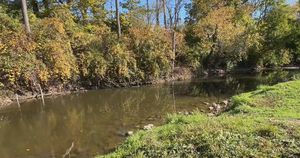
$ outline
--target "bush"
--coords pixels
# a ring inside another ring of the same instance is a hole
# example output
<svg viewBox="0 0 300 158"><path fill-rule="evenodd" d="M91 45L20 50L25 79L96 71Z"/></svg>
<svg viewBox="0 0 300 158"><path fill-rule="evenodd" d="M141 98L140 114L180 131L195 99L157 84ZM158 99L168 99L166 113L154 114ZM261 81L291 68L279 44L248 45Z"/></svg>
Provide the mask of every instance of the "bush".
<svg viewBox="0 0 300 158"><path fill-rule="evenodd" d="M44 77L42 75L38 76L38 74L44 71L44 64L37 60L35 53L35 48L36 50L37 44L30 38L29 38L20 26L17 30L14 26L14 28L6 28L0 32L0 68L1 82L7 85L5 87L13 87L16 89L20 89L35 86L33 85Z"/></svg>
<svg viewBox="0 0 300 158"><path fill-rule="evenodd" d="M130 28L128 38L130 39L126 39L130 49L134 52L136 59L138 68L142 70L143 74L145 80L151 80L159 78L166 77L170 74L171 68L171 63L174 58L172 51L170 40L170 36L169 32L159 28L152 29L147 27L143 28Z"/></svg>
<svg viewBox="0 0 300 158"><path fill-rule="evenodd" d="M54 82L54 81L58 81L63 83L73 79L77 76L78 72L78 68L76 63L76 59L74 55L71 47L71 43L65 29L65 26L61 20L56 18L46 18L38 22L34 29L35 40L38 44L37 50L37 57L46 65L49 70L49 73L51 77L50 80Z"/></svg>

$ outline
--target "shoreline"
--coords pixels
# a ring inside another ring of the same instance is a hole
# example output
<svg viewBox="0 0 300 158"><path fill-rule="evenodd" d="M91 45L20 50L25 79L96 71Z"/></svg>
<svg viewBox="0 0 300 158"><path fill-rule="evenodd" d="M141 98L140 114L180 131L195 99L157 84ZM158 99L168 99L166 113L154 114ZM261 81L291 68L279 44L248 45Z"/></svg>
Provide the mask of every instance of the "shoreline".
<svg viewBox="0 0 300 158"><path fill-rule="evenodd" d="M149 82L139 83L141 84L129 83L118 83L118 85L114 85L102 87L95 87L91 86L89 87L85 87L77 85L75 85L73 89L68 89L58 90L58 88L54 87L50 87L47 89L52 89L54 90L49 90L49 92L43 93L43 96L47 98L47 97L51 97L61 95L65 95L84 92L91 90L96 90L112 88L117 88L134 87L138 87L142 86L151 85L161 84L173 81L177 81L188 80L192 79L194 76L190 69L184 68L179 68L179 67L174 70L173 76L163 79L164 78L154 80ZM7 90L0 90L0 111L7 108L10 108L13 104L17 102L16 95L16 94L11 91ZM40 93L33 92L29 91L24 92L25 95L18 95L19 104L20 103L30 100L40 99L42 98Z"/></svg>
<svg viewBox="0 0 300 158"><path fill-rule="evenodd" d="M168 117L166 123L149 130L140 130L133 134L111 153L104 155L99 155L95 158L124 157L130 156L135 157L223 157L268 157L272 154L272 157L296 157L300 155L300 117L298 112L300 109L300 100L298 96L300 89L300 80L291 81L277 84L273 86L263 86L253 91L236 95L231 98L230 107L219 115L213 116L196 111L188 115L182 114L173 114Z"/></svg>
<svg viewBox="0 0 300 158"><path fill-rule="evenodd" d="M255 69L251 68L243 68L235 69L231 71L226 71L222 69L215 69L202 72L201 75L196 75L197 73L191 71L190 69L186 68L178 67L174 70L174 74L167 78L163 79L163 78L148 82L142 83L137 85L137 87L142 86L151 85L161 84L169 82L176 81L190 80L196 77L197 76L200 78L206 78L206 77L215 75L219 76L228 75L236 73L238 74L241 73L256 73L266 71L289 70L300 70L300 66L289 66L291 67L269 68L262 68L257 71ZM61 95L65 95L84 92L91 90L97 90L111 88L136 87L136 84L128 83L125 84L119 83L118 86L115 85L103 87L98 87L96 88L92 87L74 86L77 87L71 90L70 89L56 90L51 90L48 92L43 94L44 97L51 97ZM16 103L16 96L15 98L16 93L12 94L13 92L12 91L4 90L0 91L0 110L2 110L11 107L12 104ZM41 99L41 94L32 92L27 90L25 95L18 95L19 102L21 103L25 101L39 99ZM56 88L48 87L50 88L48 89L58 89Z"/></svg>

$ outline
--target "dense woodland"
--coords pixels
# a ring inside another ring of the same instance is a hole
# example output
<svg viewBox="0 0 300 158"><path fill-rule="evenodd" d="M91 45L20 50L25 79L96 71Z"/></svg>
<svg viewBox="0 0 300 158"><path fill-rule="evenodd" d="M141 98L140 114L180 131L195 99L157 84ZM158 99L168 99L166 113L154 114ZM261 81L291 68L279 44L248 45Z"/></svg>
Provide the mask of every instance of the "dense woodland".
<svg viewBox="0 0 300 158"><path fill-rule="evenodd" d="M210 69L222 69L229 71L238 68L252 68L275 67L290 65L296 65L300 63L300 34L299 5L289 5L283 0L148 0L144 1L134 0L0 0L0 87L18 92L24 90L37 91L39 83L46 91L52 86L60 89L73 87L73 85L87 87L124 86L134 84L147 83L155 80L171 77L174 68L181 67L189 68L196 73Z"/></svg>

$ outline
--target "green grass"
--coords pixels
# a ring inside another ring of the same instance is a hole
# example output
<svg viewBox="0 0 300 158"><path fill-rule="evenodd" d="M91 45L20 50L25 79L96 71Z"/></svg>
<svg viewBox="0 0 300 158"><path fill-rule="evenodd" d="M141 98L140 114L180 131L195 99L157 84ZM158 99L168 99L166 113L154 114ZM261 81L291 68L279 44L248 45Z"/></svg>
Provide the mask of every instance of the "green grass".
<svg viewBox="0 0 300 158"><path fill-rule="evenodd" d="M263 86L255 91L235 96L232 99L232 109L217 117L210 117L198 112L192 116L174 115L169 116L165 125L157 127L150 131L140 131L130 137L113 153L101 157L300 157L300 80L298 80L271 86Z"/></svg>

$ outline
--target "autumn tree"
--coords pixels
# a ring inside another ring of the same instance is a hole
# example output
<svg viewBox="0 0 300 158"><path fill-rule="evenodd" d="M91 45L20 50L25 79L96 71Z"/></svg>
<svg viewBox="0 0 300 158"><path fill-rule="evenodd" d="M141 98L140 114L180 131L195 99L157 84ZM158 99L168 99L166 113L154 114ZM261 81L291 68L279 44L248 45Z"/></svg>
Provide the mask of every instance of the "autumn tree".
<svg viewBox="0 0 300 158"><path fill-rule="evenodd" d="M248 49L251 45L252 36L250 29L254 22L251 16L253 11L251 5L238 0L234 1L212 0L214 1L194 0L190 9L190 15L188 21L190 25L187 30L187 34L186 38L190 46L194 48L194 56L199 56L198 61L205 68L222 68L227 69L231 68L243 59L245 59Z"/></svg>

